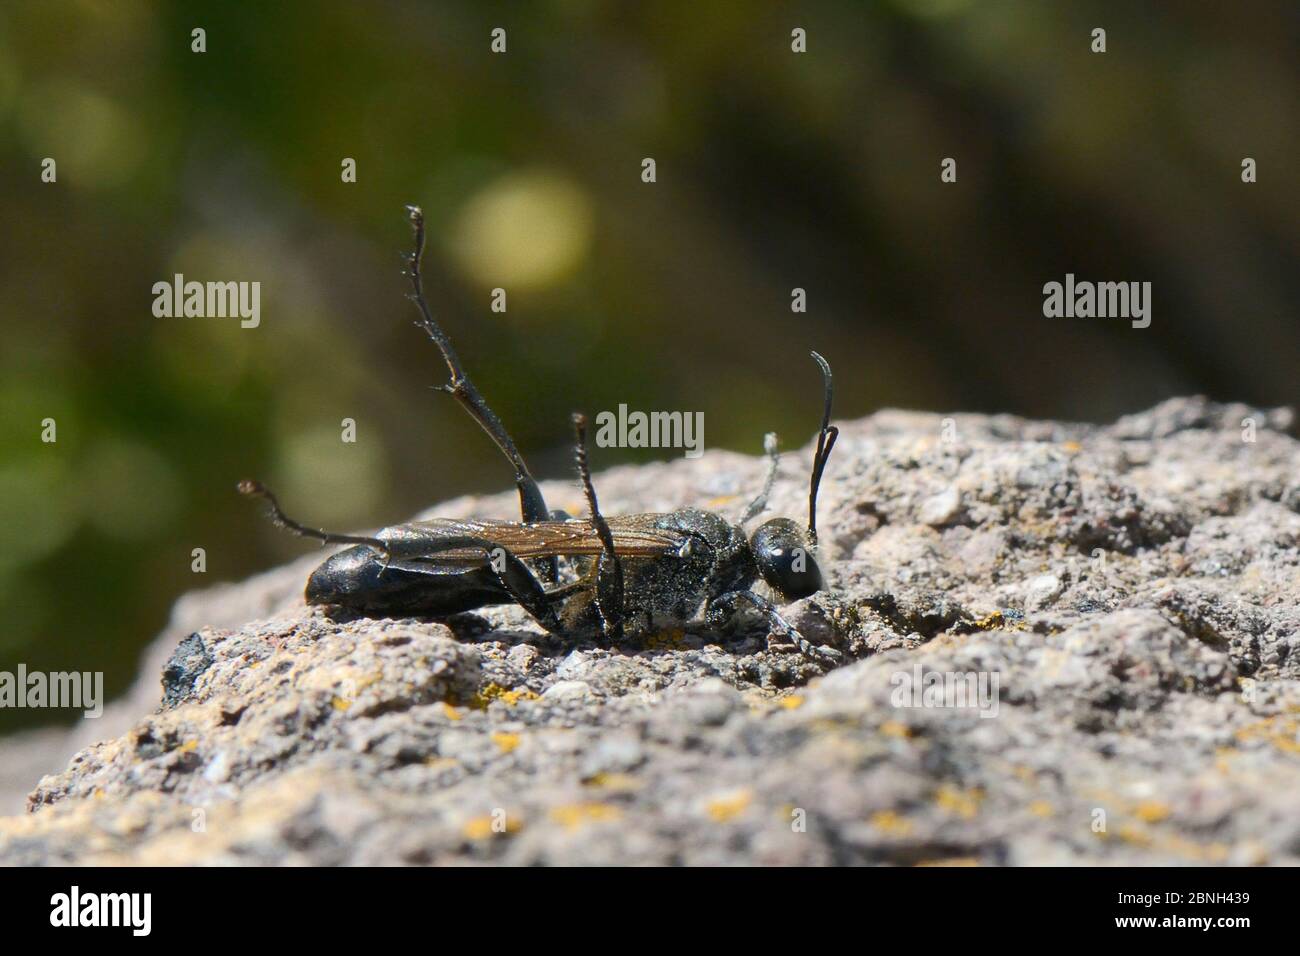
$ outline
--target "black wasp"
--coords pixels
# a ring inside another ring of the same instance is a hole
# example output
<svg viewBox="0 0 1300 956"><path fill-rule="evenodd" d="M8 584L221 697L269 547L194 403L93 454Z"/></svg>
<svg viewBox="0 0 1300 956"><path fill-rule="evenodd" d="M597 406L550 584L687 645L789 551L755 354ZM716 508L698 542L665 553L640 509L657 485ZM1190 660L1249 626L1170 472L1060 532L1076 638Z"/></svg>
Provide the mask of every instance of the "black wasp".
<svg viewBox="0 0 1300 956"><path fill-rule="evenodd" d="M824 414L812 465L807 530L788 518L769 519L747 537L742 526L763 511L776 474L775 435L766 437L770 466L764 488L735 524L712 512L694 509L605 518L599 509L587 459L585 417L574 414L577 467L589 510L587 520L548 510L539 488L505 428L466 375L447 336L434 319L423 292L420 268L425 236L423 215L416 206L407 207L415 238L407 272L420 316L416 323L438 345L451 377L444 387L482 427L512 464L521 504L522 521L434 519L387 527L371 538L310 529L285 515L271 491L255 480L239 483L241 493L269 500L272 521L289 530L331 544L352 544L329 558L310 575L305 592L309 604L342 606L368 615L444 617L495 604L518 603L550 634L576 639L601 638L609 642L689 625L701 617L708 628L729 628L757 612L779 643L795 644L807 655L838 659L839 651L811 644L783 619L772 602L750 589L760 577L785 602L807 597L825 586L816 558L816 494L839 429L831 425L832 377L828 362L813 351L824 378Z"/></svg>

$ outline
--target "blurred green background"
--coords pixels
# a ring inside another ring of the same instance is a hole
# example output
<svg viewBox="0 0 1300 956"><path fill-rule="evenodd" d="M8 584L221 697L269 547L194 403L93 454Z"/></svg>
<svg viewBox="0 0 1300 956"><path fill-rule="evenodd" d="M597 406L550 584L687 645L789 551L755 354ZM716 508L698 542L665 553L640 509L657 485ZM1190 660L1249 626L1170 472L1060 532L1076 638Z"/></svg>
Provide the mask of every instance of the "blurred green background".
<svg viewBox="0 0 1300 956"><path fill-rule="evenodd" d="M50 1L0 5L0 668L104 670L109 694L122 693L177 594L221 579L238 579L310 548L274 530L232 489L241 476L263 476L304 521L350 529L395 522L447 496L509 487L503 462L452 401L428 389L446 379L437 355L412 324L398 257L410 244L402 203L422 204L431 225L425 288L467 365L541 477L569 475L568 412L630 407L705 412L707 445L756 452L769 428L796 446L813 432L817 381L806 350L821 349L838 370L838 417L858 417L885 405L1103 420L1188 392L1265 404L1297 404L1299 5L1292 3L893 0L876 2L171 3ZM1152 281L1153 325L1137 331L1121 320L1043 318L1042 285L1069 272L1088 279ZM260 280L262 326L245 331L235 319L155 319L150 286L178 272L197 280ZM69 711L0 710L0 730L75 716ZM598 468L668 453L600 450ZM207 548L208 574L190 573L190 550ZM958 183L939 183L944 156L958 159ZM508 53L489 52L490 29L507 29ZM808 54L790 52L791 28L807 29ZM58 444L40 443L40 421L57 419ZM807 289L808 314L789 311L794 286ZM339 442L342 418L358 421L357 444ZM1107 28L1108 53L1093 55L1089 32ZM1259 183L1242 184L1240 161L1257 159ZM488 309L495 286L508 290L508 313ZM57 184L39 181L45 156L57 159ZM341 183L342 158L357 159L358 182ZM658 183L639 180L645 156L657 159ZM207 53L190 52L192 28L206 29Z"/></svg>

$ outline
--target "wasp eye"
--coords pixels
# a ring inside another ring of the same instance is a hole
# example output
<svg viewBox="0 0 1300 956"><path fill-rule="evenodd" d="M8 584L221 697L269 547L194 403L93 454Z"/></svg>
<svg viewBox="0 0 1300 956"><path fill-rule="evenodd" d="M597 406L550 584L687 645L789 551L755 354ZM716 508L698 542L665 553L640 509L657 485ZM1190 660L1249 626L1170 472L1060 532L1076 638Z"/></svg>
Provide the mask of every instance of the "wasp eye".
<svg viewBox="0 0 1300 956"><path fill-rule="evenodd" d="M790 519L778 518L766 522L756 530L751 538L751 547L760 572L766 583L788 600L796 600L810 595L824 588L822 575L802 528Z"/></svg>

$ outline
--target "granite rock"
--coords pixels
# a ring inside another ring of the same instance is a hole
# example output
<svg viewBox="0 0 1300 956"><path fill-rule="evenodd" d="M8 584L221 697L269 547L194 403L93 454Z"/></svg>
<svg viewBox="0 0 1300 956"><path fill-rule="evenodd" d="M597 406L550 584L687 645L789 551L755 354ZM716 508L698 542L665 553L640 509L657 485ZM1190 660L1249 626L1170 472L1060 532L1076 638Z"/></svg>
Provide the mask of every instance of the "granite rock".
<svg viewBox="0 0 1300 956"><path fill-rule="evenodd" d="M838 665L769 646L762 631L727 637L694 625L615 648L549 638L516 607L490 608L451 620L369 619L305 606L301 589L320 552L244 583L187 596L153 654L143 690L115 707L122 726L34 784L24 813L0 819L0 863L331 864L339 863L758 864L1298 864L1300 853L1300 453L1289 412L1179 398L1107 426L887 411L844 426L823 488L822 547L831 589L784 609L808 639L841 651ZM614 469L596 477L603 507L611 513L702 505L737 515L762 481L762 460L713 451L699 460ZM771 513L801 514L810 449L785 456ZM514 495L457 499L430 512L510 518ZM552 505L583 513L576 484L545 484Z"/></svg>

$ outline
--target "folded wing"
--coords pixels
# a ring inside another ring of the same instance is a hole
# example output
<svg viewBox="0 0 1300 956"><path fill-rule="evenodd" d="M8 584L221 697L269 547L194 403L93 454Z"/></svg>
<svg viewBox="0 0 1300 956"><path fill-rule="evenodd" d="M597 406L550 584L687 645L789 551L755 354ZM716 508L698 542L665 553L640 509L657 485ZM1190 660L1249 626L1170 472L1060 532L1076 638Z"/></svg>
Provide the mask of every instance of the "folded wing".
<svg viewBox="0 0 1300 956"><path fill-rule="evenodd" d="M480 540L505 548L520 558L597 555L602 551L601 541L592 525L584 519L540 522L526 524L506 521L436 518L386 529L378 536L392 547L394 556L414 558L423 555L445 562L476 562L482 560L483 552L480 546L439 547L439 545L466 539ZM655 528L652 523L656 515L629 515L608 519L617 554L626 557L660 557L679 553L688 540L688 534L670 529Z"/></svg>

